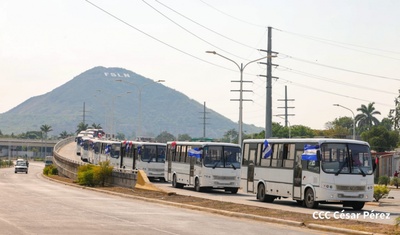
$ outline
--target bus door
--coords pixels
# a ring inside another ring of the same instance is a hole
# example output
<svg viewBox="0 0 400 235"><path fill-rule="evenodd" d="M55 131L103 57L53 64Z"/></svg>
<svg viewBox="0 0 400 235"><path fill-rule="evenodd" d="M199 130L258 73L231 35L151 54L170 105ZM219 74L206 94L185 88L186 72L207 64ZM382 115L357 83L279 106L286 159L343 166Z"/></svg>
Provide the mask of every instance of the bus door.
<svg viewBox="0 0 400 235"><path fill-rule="evenodd" d="M248 161L247 172L247 192L253 192L254 194L254 181L255 169L256 157L258 153L262 147L262 144L250 144L245 151L248 151L248 154L245 154L248 156L247 163Z"/></svg>
<svg viewBox="0 0 400 235"><path fill-rule="evenodd" d="M294 165L293 184L293 199L297 199L300 200L302 196L302 162L301 162L303 150L296 150L296 153Z"/></svg>
<svg viewBox="0 0 400 235"><path fill-rule="evenodd" d="M247 192L254 192L254 162L250 161L248 166L247 175Z"/></svg>
<svg viewBox="0 0 400 235"><path fill-rule="evenodd" d="M195 181L194 180L194 167L196 159L195 157L190 157L188 156L190 164L189 182L189 185L194 185Z"/></svg>

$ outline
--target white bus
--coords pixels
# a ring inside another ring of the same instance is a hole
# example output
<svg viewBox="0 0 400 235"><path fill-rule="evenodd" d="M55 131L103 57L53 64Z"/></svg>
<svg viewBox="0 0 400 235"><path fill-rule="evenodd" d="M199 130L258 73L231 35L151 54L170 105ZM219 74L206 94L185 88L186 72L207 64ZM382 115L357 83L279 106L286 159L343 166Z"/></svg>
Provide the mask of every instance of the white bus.
<svg viewBox="0 0 400 235"><path fill-rule="evenodd" d="M174 141L167 143L167 151L165 167L165 177L167 181L172 182L172 186L178 188L184 187L185 185L194 186L196 191L201 191L213 188L224 190L236 194L240 186L241 162L241 150L240 146L236 144L212 142L184 142Z"/></svg>
<svg viewBox="0 0 400 235"><path fill-rule="evenodd" d="M115 168L120 168L122 159L121 154L122 143L120 141L116 141L103 139L90 139L88 145L88 149L87 162L97 165L101 162L107 161L108 160L110 161L110 165L114 167Z"/></svg>
<svg viewBox="0 0 400 235"><path fill-rule="evenodd" d="M319 203L335 203L358 210L362 209L365 203L373 200L374 182L373 172L374 168L368 143L361 141L345 139L322 139L248 139L243 141L243 154L241 184L244 191L255 193L258 201L272 202L277 198L289 198L294 200L308 208L317 208Z"/></svg>
<svg viewBox="0 0 400 235"><path fill-rule="evenodd" d="M81 151L83 144L82 138L85 136L85 132L87 131L81 131L81 133L80 131L76 137L75 136L76 148L76 153L79 157L81 155Z"/></svg>
<svg viewBox="0 0 400 235"><path fill-rule="evenodd" d="M164 173L165 154L166 148L166 143L147 142L133 141L126 141L122 141L122 150L121 148L122 156L122 160L121 164L122 168L130 170L143 170L146 174L150 181L151 180L158 179L165 182Z"/></svg>

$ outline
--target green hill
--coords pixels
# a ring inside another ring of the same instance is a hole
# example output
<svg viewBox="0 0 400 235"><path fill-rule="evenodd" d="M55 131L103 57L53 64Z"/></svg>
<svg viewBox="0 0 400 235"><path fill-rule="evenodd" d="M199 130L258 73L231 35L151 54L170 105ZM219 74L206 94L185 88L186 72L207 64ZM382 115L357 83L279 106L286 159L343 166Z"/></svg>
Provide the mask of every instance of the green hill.
<svg viewBox="0 0 400 235"><path fill-rule="evenodd" d="M75 132L79 123L85 119L85 123L90 125L93 123L100 124L107 133L124 133L126 137L140 136L156 136L164 130L176 136L180 134L187 134L193 137L201 137L203 133L202 119L204 108L200 103L175 90L123 68L114 68L96 67L82 73L63 85L45 94L31 98L5 113L0 114L0 129L3 134L17 134L35 130L40 130L40 126L45 124L51 126L53 130L49 135L57 135L63 131ZM207 109L207 116L206 135L210 138L220 138L228 130L238 128L236 123L212 110ZM260 132L262 128L251 125L244 125L243 129L249 133ZM141 90L142 118L140 123L139 89ZM116 82L121 79L126 82Z"/></svg>

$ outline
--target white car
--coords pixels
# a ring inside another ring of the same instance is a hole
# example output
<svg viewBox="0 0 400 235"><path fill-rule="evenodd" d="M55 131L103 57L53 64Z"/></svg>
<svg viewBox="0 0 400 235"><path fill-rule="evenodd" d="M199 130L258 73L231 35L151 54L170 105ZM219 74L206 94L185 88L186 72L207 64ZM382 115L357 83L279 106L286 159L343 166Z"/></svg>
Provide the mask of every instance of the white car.
<svg viewBox="0 0 400 235"><path fill-rule="evenodd" d="M28 167L26 161L17 161L15 167L15 173L22 172L26 172L24 173L28 174Z"/></svg>

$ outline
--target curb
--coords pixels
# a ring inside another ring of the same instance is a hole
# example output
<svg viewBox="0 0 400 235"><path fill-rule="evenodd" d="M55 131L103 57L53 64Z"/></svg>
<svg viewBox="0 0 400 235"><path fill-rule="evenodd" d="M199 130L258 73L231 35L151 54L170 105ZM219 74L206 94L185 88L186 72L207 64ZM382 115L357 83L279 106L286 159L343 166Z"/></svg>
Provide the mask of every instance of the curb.
<svg viewBox="0 0 400 235"><path fill-rule="evenodd" d="M158 203L176 207L201 211L204 211L216 214L239 218L255 220L272 223L278 223L280 224L298 227L303 227L315 230L331 232L335 232L343 234L358 235L376 235L377 233L366 232L362 231L334 227L321 225L317 224L305 224L302 222L287 220L279 219L271 217L260 216L248 214L227 211L191 205L182 204L174 202L164 201L156 199L148 198L120 193L94 188L68 183L51 178L45 175L41 174L45 179L52 181L75 187L104 193L117 196L136 199L144 201Z"/></svg>

